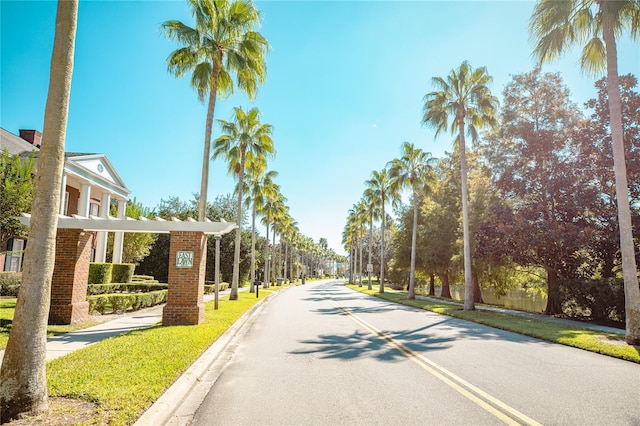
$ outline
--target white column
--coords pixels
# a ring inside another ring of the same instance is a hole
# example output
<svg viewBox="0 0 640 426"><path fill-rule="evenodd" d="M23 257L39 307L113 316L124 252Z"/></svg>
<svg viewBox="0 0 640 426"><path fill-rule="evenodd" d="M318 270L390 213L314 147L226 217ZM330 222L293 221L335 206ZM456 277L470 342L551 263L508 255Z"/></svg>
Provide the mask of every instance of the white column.
<svg viewBox="0 0 640 426"><path fill-rule="evenodd" d="M63 215L66 213L65 209L66 205L66 192L67 174L63 172L61 181L60 192L60 197L59 214Z"/></svg>
<svg viewBox="0 0 640 426"><path fill-rule="evenodd" d="M80 191L80 195L78 203L78 215L84 217L88 217L90 209L90 194L91 186L85 183L81 185Z"/></svg>
<svg viewBox="0 0 640 426"><path fill-rule="evenodd" d="M97 234L96 252L95 259L96 262L106 262L107 236L107 231L98 231ZM102 195L99 214L99 217L105 218L109 215L110 199L110 193L103 193Z"/></svg>
<svg viewBox="0 0 640 426"><path fill-rule="evenodd" d="M114 239L113 258L112 263L122 263L123 246L123 242L124 232L114 232ZM126 200L117 200L118 207L117 208L117 219L124 219L125 215L126 207Z"/></svg>

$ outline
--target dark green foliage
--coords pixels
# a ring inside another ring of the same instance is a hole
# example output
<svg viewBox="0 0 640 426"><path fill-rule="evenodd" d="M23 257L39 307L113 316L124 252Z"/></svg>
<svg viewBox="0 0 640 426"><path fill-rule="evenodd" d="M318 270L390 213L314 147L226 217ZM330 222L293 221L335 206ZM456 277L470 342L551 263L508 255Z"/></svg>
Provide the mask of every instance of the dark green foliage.
<svg viewBox="0 0 640 426"><path fill-rule="evenodd" d="M135 265L131 263L114 263L112 269L112 275L111 282L118 283L131 283L135 267Z"/></svg>
<svg viewBox="0 0 640 426"><path fill-rule="evenodd" d="M11 238L26 236L27 232L27 228L20 224L15 218L23 213L29 213L31 210L31 204L35 187L34 170L34 152L27 158L21 159L20 156L11 156L5 148L0 153L0 248Z"/></svg>
<svg viewBox="0 0 640 426"><path fill-rule="evenodd" d="M559 289L563 312L568 316L602 322L612 321L624 324L625 318L624 281L619 278L606 278L597 280L560 280L559 285Z"/></svg>
<svg viewBox="0 0 640 426"><path fill-rule="evenodd" d="M88 285L87 295L96 295L114 293L118 292L121 293L142 293L160 290L167 289L168 285L155 282L134 282L136 283L122 284L118 283L102 284L92 284Z"/></svg>
<svg viewBox="0 0 640 426"><path fill-rule="evenodd" d="M88 283L91 284L107 284L111 282L113 264L109 263L104 263L92 262L90 263Z"/></svg>

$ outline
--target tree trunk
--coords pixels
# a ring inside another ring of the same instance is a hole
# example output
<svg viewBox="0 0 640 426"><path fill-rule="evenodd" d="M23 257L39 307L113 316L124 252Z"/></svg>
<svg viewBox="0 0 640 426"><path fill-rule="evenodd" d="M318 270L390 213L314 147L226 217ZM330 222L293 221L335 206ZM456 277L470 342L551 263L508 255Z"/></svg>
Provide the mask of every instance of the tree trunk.
<svg viewBox="0 0 640 426"><path fill-rule="evenodd" d="M474 272L472 275L473 280L474 294L474 303L484 303L482 296L481 290L479 284L479 278L477 272Z"/></svg>
<svg viewBox="0 0 640 426"><path fill-rule="evenodd" d="M229 300L238 300L239 274L240 263L241 235L242 210L243 192L244 168L245 156L243 152L241 156L240 166L238 176L238 185L237 190L238 194L237 209L237 226L235 240L232 285L229 297Z"/></svg>
<svg viewBox="0 0 640 426"><path fill-rule="evenodd" d="M372 265L372 251L373 229L373 212L371 212L370 215L370 228L368 246L369 246L368 255L368 265ZM368 266L368 290L372 290L372 286L371 271Z"/></svg>
<svg viewBox="0 0 640 426"><path fill-rule="evenodd" d="M250 293L256 292L255 291L254 285L256 278L255 255L255 229L256 207L255 202L252 202L252 225L251 256L251 274Z"/></svg>
<svg viewBox="0 0 640 426"><path fill-rule="evenodd" d="M210 89L209 98L206 121L202 169L201 184L198 205L198 221L204 221L206 216L207 195L208 189L209 166L211 159L210 149L213 123L214 113L216 104L218 80L218 70L217 66L214 66L214 73L212 86Z"/></svg>
<svg viewBox="0 0 640 426"><path fill-rule="evenodd" d="M468 311L475 310L471 262L470 236L469 225L468 196L467 175L466 146L464 132L464 116L459 117L459 127L460 131L459 138L460 163L461 171L462 212L463 218L463 241L464 251L463 255L464 265L465 293L464 310Z"/></svg>
<svg viewBox="0 0 640 426"><path fill-rule="evenodd" d="M264 279L263 288L268 288L269 282L269 261L270 263L269 254L269 222L270 216L267 212L266 230L265 249L264 262L265 260L264 273Z"/></svg>
<svg viewBox="0 0 640 426"><path fill-rule="evenodd" d="M546 268L547 276L548 296L547 305L545 309L544 314L548 315L552 315L561 314L562 310L561 301L559 295L558 275L556 270L552 268Z"/></svg>
<svg viewBox="0 0 640 426"><path fill-rule="evenodd" d="M448 273L444 272L446 273L439 274L442 283L441 294L440 296L442 297L451 299L450 285L449 282Z"/></svg>
<svg viewBox="0 0 640 426"><path fill-rule="evenodd" d="M617 65L617 49L614 30L609 20L603 18L603 36L606 48L607 64L607 85L609 102L610 122L615 176L621 251L625 294L626 342L631 345L640 345L640 289L638 285L637 269L635 255L630 208L622 128L622 117Z"/></svg>
<svg viewBox="0 0 640 426"><path fill-rule="evenodd" d="M417 229L418 215L418 204L416 191L414 189L413 194L413 214L412 235L411 250L410 269L410 273L408 295L408 299L415 299L415 274L416 252Z"/></svg>
<svg viewBox="0 0 640 426"><path fill-rule="evenodd" d="M385 263L384 259L385 243L385 212L384 207L385 201L383 195L382 202L382 215L381 238L381 243L380 278L379 293L384 293L384 267Z"/></svg>
<svg viewBox="0 0 640 426"><path fill-rule="evenodd" d="M429 288L428 295L431 296L435 296L435 275L431 273L429 283Z"/></svg>
<svg viewBox="0 0 640 426"><path fill-rule="evenodd" d="M28 246L25 253L22 279L11 330L0 373L0 423L5 423L23 413L36 413L49 411L46 376L46 332L50 301L51 282L55 260L55 249L60 197L60 188L64 163L64 152L69 103L70 89L72 77L78 6L78 0L58 1L54 44L50 69L50 80L45 112L42 149L39 154L37 178L33 202Z"/></svg>

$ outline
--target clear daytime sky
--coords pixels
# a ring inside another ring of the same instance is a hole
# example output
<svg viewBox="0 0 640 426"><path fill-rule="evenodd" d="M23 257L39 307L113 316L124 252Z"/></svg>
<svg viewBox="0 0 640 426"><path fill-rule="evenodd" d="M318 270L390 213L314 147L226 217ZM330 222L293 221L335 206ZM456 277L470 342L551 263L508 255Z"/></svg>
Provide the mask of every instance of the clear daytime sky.
<svg viewBox="0 0 640 426"><path fill-rule="evenodd" d="M485 66L494 79L491 89L498 98L511 76L535 68L527 25L534 5L533 1L257 1L263 16L261 31L272 45L267 60L268 76L254 104L262 113L262 121L273 125L277 155L269 167L279 172L278 182L302 234L317 240L325 236L333 249L342 254L341 235L349 209L361 198L367 178L399 154L402 141L410 141L439 158L452 149L453 136L444 134L435 139L433 130L420 125L424 95L434 89L430 78L447 74L467 59L473 67ZM168 74L165 59L178 45L167 40L158 29L164 21L174 19L193 24L186 1L80 1L66 152L105 153L137 200L151 209L172 195L188 201L199 189L205 124L206 106L200 103L187 77L178 79ZM17 135L20 128L42 130L53 41L56 6L54 1L1 1L0 126ZM543 66L543 71L560 71L578 106L597 95L593 83L602 76L583 75L577 64L579 53L576 49L557 61ZM619 73L640 75L640 46L624 38L618 45ZM212 161L208 199L233 192L234 183L224 163ZM253 106L239 91L233 97L218 100L215 117L230 120L233 106ZM215 126L213 138L221 134Z"/></svg>

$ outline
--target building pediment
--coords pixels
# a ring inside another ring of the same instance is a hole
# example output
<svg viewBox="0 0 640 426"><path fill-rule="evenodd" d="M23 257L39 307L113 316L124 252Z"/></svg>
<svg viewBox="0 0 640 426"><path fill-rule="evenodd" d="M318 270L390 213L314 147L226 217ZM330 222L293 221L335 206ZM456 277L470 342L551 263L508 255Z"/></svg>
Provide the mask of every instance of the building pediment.
<svg viewBox="0 0 640 426"><path fill-rule="evenodd" d="M65 153L66 169L92 182L98 183L113 190L116 188L120 190L119 193L128 195L130 192L108 159L105 154Z"/></svg>

